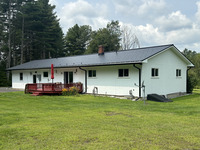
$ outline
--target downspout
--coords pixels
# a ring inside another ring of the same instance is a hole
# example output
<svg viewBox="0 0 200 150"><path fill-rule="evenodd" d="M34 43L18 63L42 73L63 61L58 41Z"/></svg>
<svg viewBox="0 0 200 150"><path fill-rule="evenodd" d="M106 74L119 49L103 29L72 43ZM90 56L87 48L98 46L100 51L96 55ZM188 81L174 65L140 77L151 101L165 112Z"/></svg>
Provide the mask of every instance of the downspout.
<svg viewBox="0 0 200 150"><path fill-rule="evenodd" d="M85 92L83 93L87 93L87 70L83 69L80 67L79 68L79 69L85 72Z"/></svg>
<svg viewBox="0 0 200 150"><path fill-rule="evenodd" d="M189 67L187 70L186 75L186 93L188 93L188 89L187 91L188 87L188 74L189 70L193 67Z"/></svg>
<svg viewBox="0 0 200 150"><path fill-rule="evenodd" d="M141 69L134 64L133 63L133 68L134 66L137 70L138 68L139 74L139 97L141 97Z"/></svg>

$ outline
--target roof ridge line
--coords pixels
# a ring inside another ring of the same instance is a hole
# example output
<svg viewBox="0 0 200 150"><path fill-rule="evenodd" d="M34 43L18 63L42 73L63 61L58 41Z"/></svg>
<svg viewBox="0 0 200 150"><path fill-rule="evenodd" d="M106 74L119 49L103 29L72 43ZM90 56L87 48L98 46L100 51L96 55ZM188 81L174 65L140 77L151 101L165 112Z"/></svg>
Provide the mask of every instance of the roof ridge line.
<svg viewBox="0 0 200 150"><path fill-rule="evenodd" d="M124 50L112 51L104 52L104 54L109 53L113 53L127 51L137 50L150 48L157 47L167 46L171 46L174 44L167 44L165 45L151 46L144 47L131 49ZM99 54L97 53L93 53L91 54L85 54L79 55L67 56L61 57L51 58L43 59L31 60L34 61L43 60L56 59L60 59L68 57L68 58L73 57L82 56L97 55ZM31 62L30 60L29 62Z"/></svg>

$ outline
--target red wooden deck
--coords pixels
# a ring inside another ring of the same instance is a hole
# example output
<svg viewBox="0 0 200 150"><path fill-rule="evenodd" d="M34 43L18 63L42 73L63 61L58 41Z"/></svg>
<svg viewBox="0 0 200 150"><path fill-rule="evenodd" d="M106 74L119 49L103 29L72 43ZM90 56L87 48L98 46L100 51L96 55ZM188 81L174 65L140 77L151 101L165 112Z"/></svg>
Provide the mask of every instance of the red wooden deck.
<svg viewBox="0 0 200 150"><path fill-rule="evenodd" d="M25 92L26 94L28 93L32 93L34 95L51 94L62 94L62 89L67 88L65 89L69 89L71 87L77 87L79 89L79 93L82 93L83 91L83 84L81 83L75 83L67 84L47 83L36 83L34 84L26 84L25 88Z"/></svg>

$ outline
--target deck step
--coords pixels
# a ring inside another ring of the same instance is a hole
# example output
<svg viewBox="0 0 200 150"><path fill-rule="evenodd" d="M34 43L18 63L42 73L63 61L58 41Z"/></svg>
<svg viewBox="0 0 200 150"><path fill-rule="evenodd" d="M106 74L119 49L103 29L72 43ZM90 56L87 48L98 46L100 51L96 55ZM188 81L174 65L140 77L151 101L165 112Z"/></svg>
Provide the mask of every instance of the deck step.
<svg viewBox="0 0 200 150"><path fill-rule="evenodd" d="M32 96L39 96L44 95L40 92L35 92L30 95Z"/></svg>

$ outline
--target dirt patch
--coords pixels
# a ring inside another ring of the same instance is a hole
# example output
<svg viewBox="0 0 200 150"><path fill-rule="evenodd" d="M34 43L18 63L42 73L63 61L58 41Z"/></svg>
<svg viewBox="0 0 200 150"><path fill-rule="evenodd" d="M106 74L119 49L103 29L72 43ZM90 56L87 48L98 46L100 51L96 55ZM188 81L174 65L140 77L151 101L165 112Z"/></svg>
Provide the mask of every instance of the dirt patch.
<svg viewBox="0 0 200 150"><path fill-rule="evenodd" d="M106 112L106 116L110 116L121 115L128 117L132 117L133 116L122 113L110 112Z"/></svg>
<svg viewBox="0 0 200 150"><path fill-rule="evenodd" d="M0 87L0 93L5 92L10 92L21 91L25 91L22 89L14 89L10 87Z"/></svg>

